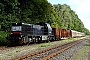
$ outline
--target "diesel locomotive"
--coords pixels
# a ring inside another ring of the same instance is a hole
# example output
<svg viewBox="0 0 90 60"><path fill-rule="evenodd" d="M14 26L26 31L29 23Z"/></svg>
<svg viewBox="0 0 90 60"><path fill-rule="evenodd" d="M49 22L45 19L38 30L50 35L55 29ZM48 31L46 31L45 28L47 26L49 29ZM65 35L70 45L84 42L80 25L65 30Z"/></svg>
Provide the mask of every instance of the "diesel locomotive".
<svg viewBox="0 0 90 60"><path fill-rule="evenodd" d="M34 42L40 42L42 40L51 40L49 39L53 38L54 35L52 34L52 30L51 26L47 23L41 23L43 22L39 23L35 24L37 25L33 24L19 23L13 23L12 22L11 33L7 38L7 40L9 44L13 44L17 43L21 45L24 44Z"/></svg>
<svg viewBox="0 0 90 60"><path fill-rule="evenodd" d="M11 44L17 44L21 45L33 42L40 42L44 40L46 41L53 40L58 40L62 38L70 37L85 36L85 34L83 33L72 30L63 29L59 28L52 28L50 25L50 24L42 22L35 24L18 23L12 23L11 32L11 34L7 37L6 38L8 43Z"/></svg>

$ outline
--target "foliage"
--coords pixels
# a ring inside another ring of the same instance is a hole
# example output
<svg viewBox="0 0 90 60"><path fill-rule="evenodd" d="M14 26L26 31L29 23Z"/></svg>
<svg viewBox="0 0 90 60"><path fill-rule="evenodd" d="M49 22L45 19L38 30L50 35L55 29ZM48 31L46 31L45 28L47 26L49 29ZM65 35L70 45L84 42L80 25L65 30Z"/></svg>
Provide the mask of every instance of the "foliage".
<svg viewBox="0 0 90 60"><path fill-rule="evenodd" d="M49 23L52 27L58 27L68 29L76 30L81 32L85 32L87 35L89 31L85 28L84 27L83 22L79 19L77 14L74 14L76 13L72 10L71 10L70 6L66 5L68 4L62 4L64 5L59 4L53 5L47 2L49 1L45 0L41 1L43 0L21 0L23 1L19 0L4 0L0 1L0 24L1 22L0 26L0 30L5 31L10 31L11 23L14 22L18 22L29 23L34 24L38 22L45 22Z"/></svg>
<svg viewBox="0 0 90 60"><path fill-rule="evenodd" d="M89 30L85 28L83 23L79 18L77 14L72 10L71 10L70 6L66 5L68 4L62 4L64 5L59 4L53 5L46 0L0 0L0 31L9 32L10 32L11 27L11 23L14 22L18 22L29 23L34 24L38 22L45 22L49 23L52 27L57 27L61 28L70 29L78 31L83 32L89 35L90 34ZM2 37L0 39L2 39L3 35Z"/></svg>
<svg viewBox="0 0 90 60"><path fill-rule="evenodd" d="M9 34L3 31L0 31L0 46L3 45L7 45L6 38L4 38L8 36L6 35Z"/></svg>
<svg viewBox="0 0 90 60"><path fill-rule="evenodd" d="M0 3L0 24L1 22L0 26L1 24L1 29L0 30L9 31L10 30L11 22L18 22L19 18L19 12L20 8L19 10L18 5L19 4L17 0L1 0Z"/></svg>

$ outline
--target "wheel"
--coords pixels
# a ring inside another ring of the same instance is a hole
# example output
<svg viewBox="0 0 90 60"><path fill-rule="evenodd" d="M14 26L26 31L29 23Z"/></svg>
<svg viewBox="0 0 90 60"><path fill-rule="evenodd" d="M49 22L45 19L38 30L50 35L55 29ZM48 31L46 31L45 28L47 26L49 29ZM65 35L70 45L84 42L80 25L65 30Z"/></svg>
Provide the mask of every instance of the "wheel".
<svg viewBox="0 0 90 60"><path fill-rule="evenodd" d="M38 41L38 37L35 38L37 44Z"/></svg>
<svg viewBox="0 0 90 60"><path fill-rule="evenodd" d="M10 44L10 40L7 40L7 43Z"/></svg>
<svg viewBox="0 0 90 60"><path fill-rule="evenodd" d="M42 37L38 37L38 43L41 43L42 41Z"/></svg>
<svg viewBox="0 0 90 60"><path fill-rule="evenodd" d="M11 42L9 41L11 40L7 40L7 45L8 47L12 46Z"/></svg>
<svg viewBox="0 0 90 60"><path fill-rule="evenodd" d="M24 39L23 37L20 41L19 39L19 45L23 45L24 43Z"/></svg>
<svg viewBox="0 0 90 60"><path fill-rule="evenodd" d="M28 42L29 40L29 43L33 42L32 41L31 42L32 38L29 38Z"/></svg>

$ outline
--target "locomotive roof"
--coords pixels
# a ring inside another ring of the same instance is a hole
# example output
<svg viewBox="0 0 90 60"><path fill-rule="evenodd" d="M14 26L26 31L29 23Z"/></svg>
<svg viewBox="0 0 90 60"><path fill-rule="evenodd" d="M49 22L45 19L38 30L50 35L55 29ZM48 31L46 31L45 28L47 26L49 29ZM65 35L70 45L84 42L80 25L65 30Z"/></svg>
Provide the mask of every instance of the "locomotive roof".
<svg viewBox="0 0 90 60"><path fill-rule="evenodd" d="M41 22L35 24L37 25L41 25L42 26L46 24L51 25L49 23Z"/></svg>
<svg viewBox="0 0 90 60"><path fill-rule="evenodd" d="M12 26L17 26L28 25L28 26L31 25L37 26L33 24L21 23L12 23ZM40 26L39 24L38 26Z"/></svg>
<svg viewBox="0 0 90 60"><path fill-rule="evenodd" d="M21 23L12 23L12 26L17 26L28 25L34 25L32 24Z"/></svg>

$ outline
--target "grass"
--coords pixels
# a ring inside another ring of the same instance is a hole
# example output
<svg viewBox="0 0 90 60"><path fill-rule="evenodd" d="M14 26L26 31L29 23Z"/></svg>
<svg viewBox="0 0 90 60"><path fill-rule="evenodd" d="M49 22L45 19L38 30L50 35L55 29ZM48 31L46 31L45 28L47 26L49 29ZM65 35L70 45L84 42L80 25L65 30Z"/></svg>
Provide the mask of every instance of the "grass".
<svg viewBox="0 0 90 60"><path fill-rule="evenodd" d="M46 47L52 45L49 43L45 44L41 44L38 46L42 47Z"/></svg>
<svg viewBox="0 0 90 60"><path fill-rule="evenodd" d="M12 56L12 54L8 54L8 56Z"/></svg>
<svg viewBox="0 0 90 60"><path fill-rule="evenodd" d="M83 60L86 60L87 59L85 55L88 51L86 50L89 49L90 44L90 40L86 45L85 43L85 46L76 53L75 56L72 57L72 60L82 60L83 57Z"/></svg>
<svg viewBox="0 0 90 60"><path fill-rule="evenodd" d="M40 47L45 47L50 46L50 44L41 44Z"/></svg>

